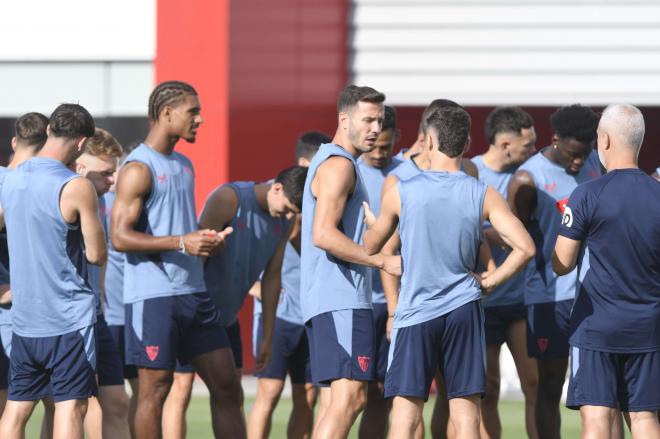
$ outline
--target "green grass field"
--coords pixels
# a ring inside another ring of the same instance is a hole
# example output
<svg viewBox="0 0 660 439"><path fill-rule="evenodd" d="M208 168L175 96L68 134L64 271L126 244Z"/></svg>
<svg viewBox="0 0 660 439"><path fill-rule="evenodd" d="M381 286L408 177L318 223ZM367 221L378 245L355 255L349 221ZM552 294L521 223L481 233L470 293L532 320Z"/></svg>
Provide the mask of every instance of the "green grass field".
<svg viewBox="0 0 660 439"><path fill-rule="evenodd" d="M207 397L199 396L193 398L188 413L188 437L198 439L213 438ZM523 420L524 404L519 401L501 401L500 406L500 412L503 428L503 438L510 439L526 438ZM271 438L277 439L286 437L286 426L291 407L291 399L283 399L275 410ZM562 438L566 439L579 438L580 421L578 412L562 408ZM29 423L26 438L37 438L43 412L42 406L39 404ZM426 404L424 416L427 426L429 425L433 399ZM249 397L246 401L246 412L250 409L253 399ZM351 433L350 438L357 438L357 427ZM427 433L427 438L431 435Z"/></svg>

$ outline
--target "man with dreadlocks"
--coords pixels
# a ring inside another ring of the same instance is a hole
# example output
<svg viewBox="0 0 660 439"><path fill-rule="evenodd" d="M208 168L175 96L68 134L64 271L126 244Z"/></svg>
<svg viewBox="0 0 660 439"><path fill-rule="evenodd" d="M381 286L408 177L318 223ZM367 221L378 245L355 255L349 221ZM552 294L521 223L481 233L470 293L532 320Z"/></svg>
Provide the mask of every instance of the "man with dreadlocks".
<svg viewBox="0 0 660 439"><path fill-rule="evenodd" d="M202 120L199 98L194 88L185 82L169 81L158 85L150 95L148 113L152 126L144 142L128 156L118 178L115 201L111 216L111 238L115 249L126 253L124 300L126 304L126 340L127 362L137 365L139 385L135 430L136 436L142 438L160 438L163 406L171 385L176 363L190 363L209 388L213 428L216 437L245 437L245 425L240 405L240 388L227 335L205 287L202 258L208 257L232 230L198 230L194 198L194 174L191 161L174 149L180 138L192 144Z"/></svg>

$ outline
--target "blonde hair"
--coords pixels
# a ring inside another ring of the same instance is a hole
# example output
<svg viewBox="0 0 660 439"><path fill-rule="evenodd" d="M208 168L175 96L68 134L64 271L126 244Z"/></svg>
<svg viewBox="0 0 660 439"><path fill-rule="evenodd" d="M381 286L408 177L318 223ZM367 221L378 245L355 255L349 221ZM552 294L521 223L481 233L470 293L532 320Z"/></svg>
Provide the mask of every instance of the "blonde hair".
<svg viewBox="0 0 660 439"><path fill-rule="evenodd" d="M95 157L116 158L120 158L123 153L123 149L121 145L114 136L104 129L96 128L93 136L86 139L84 143L84 151L85 153Z"/></svg>

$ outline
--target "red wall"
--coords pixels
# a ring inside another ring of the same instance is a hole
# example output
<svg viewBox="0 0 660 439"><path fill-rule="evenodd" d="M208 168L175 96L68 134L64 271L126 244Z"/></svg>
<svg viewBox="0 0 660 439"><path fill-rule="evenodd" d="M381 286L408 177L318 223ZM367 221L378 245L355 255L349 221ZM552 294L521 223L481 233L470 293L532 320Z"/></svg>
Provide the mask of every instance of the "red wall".
<svg viewBox="0 0 660 439"><path fill-rule="evenodd" d="M238 180L265 180L273 177L280 169L293 164L296 138L305 131L317 129L332 135L336 126L335 104L339 92L347 80L348 1L343 0L158 0L156 80L180 79L192 83L199 92L205 124L199 130L197 142L193 145L180 144L176 147L194 161L196 172L196 200L199 211L209 191L224 182ZM253 367L251 335L252 302L248 299L239 317L242 325L245 370L250 371Z"/></svg>
<svg viewBox="0 0 660 439"><path fill-rule="evenodd" d="M229 174L227 155L228 155L229 108L228 97L229 84L228 77L229 50L228 46L229 0L159 0L157 6L157 46L155 63L156 83L174 79L189 82L196 88L200 98L204 122L198 132L196 144L178 143L177 149L192 159L196 173L196 201L199 212L207 195L219 182L227 181Z"/></svg>
<svg viewBox="0 0 660 439"><path fill-rule="evenodd" d="M229 176L231 180L264 180L274 177L278 171L294 163L294 150L297 137L306 130L319 129L332 135L336 127L335 103L339 92L346 82L347 6L346 0L237 0L230 3L230 32L229 95L230 117L229 140ZM239 316L242 327L245 369L249 371L253 368L252 347L252 302L248 299Z"/></svg>
<svg viewBox="0 0 660 439"><path fill-rule="evenodd" d="M660 165L660 126L652 123L660 118L660 107L641 107L646 123L646 134L640 157L640 166L645 172L650 173ZM488 146L484 134L484 126L486 118L493 107L467 107L468 111L472 117L471 148L467 155L469 157L485 152ZM402 137L395 149L410 145L415 140L423 107L397 107L398 120L401 131ZM533 116L535 123L535 130L537 134L537 149L550 144L552 133L549 122L550 115L555 111L557 107L523 107ZM594 108L595 111L602 111L602 108Z"/></svg>

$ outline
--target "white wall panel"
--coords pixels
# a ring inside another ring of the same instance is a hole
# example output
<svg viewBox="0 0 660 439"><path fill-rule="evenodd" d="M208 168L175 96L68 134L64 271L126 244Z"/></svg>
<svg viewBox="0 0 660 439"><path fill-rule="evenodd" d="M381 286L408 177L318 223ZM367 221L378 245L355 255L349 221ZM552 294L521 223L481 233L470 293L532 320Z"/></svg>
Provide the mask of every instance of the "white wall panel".
<svg viewBox="0 0 660 439"><path fill-rule="evenodd" d="M57 61L106 60L153 60L155 55L156 35L156 0L2 0L0 4L0 15L2 22L0 29L0 61L41 61L52 60Z"/></svg>
<svg viewBox="0 0 660 439"><path fill-rule="evenodd" d="M354 83L371 85L385 92L390 103L402 105L423 105L435 97L448 97L470 105L522 104L530 105L553 105L581 102L587 104L606 104L617 100L649 105L660 105L660 1L590 0L561 1L507 0L408 0L356 0L353 5L352 68Z"/></svg>

